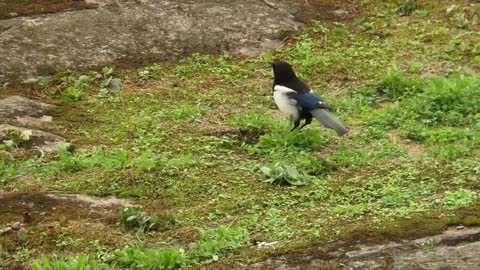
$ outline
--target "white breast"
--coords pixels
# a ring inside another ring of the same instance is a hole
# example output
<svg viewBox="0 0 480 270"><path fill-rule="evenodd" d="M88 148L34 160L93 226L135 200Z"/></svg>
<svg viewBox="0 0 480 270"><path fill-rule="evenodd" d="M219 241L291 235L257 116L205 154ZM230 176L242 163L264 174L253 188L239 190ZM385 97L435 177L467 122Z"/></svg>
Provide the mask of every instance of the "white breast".
<svg viewBox="0 0 480 270"><path fill-rule="evenodd" d="M289 88L282 86L278 85L274 87L274 99L276 104L279 109L285 116L289 118L292 116L293 120L298 120L300 116L299 115L299 110L294 99L290 99L287 94L287 93L292 92L297 92Z"/></svg>

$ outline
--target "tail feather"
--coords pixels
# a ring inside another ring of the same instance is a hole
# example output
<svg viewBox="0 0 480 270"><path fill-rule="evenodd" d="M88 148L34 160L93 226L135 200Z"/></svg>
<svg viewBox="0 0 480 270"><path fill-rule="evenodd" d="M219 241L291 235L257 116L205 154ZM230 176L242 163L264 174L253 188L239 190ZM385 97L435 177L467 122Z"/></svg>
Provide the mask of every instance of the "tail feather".
<svg viewBox="0 0 480 270"><path fill-rule="evenodd" d="M334 115L327 110L323 109L316 109L311 111L311 114L323 125L328 128L335 130L338 136L342 136L346 134L349 130L342 122L339 118Z"/></svg>

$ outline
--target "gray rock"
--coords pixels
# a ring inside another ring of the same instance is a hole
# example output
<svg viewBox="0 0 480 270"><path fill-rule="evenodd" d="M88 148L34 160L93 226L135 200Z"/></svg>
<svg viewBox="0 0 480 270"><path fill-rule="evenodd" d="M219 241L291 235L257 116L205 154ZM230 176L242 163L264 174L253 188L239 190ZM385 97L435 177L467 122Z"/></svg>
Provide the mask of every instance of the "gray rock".
<svg viewBox="0 0 480 270"><path fill-rule="evenodd" d="M421 250L414 252L404 253L394 257L394 269L410 270L411 269L433 270L450 269L462 269L467 270L480 269L480 242L473 242L471 243L461 244L457 246L442 246L429 250Z"/></svg>
<svg viewBox="0 0 480 270"><path fill-rule="evenodd" d="M167 0L163 1L153 0L113 0L103 1L89 0L90 3L99 3L99 8L36 16L0 20L0 83L10 80L27 80L38 75L47 75L70 68L91 68L114 62L131 64L166 60L190 54L194 52L225 52L242 53L248 56L254 56L278 48L286 33L297 30L301 23L297 22L293 15L299 8L299 4L294 1L283 0L275 1L274 7L270 2L255 0L205 0L201 1L185 0Z"/></svg>
<svg viewBox="0 0 480 270"><path fill-rule="evenodd" d="M20 219L25 219L26 214L28 217L28 222L29 226L34 226L41 225L50 226L56 224L58 219L68 220L89 219L95 219L104 222L115 222L118 215L118 207L128 204L136 203L136 199L124 199L112 197L98 197L57 192L24 192L20 193L14 192L0 192L0 201L2 217L13 222ZM0 228L0 235L11 232L12 228L9 225L7 229Z"/></svg>
<svg viewBox="0 0 480 270"><path fill-rule="evenodd" d="M21 118L27 116L32 118L37 117L42 117L46 111L50 110L56 107L56 106L49 104L44 103L24 97L18 96L11 96L4 99L0 100L0 118L12 119Z"/></svg>
<svg viewBox="0 0 480 270"><path fill-rule="evenodd" d="M342 242L330 244L325 247L313 248L303 251L298 251L241 268L254 269L286 269L290 270L299 269L322 269L334 265L339 269L352 270L387 269L410 270L414 269L421 270L460 269L465 270L480 269L480 228L471 228L463 227L463 229L452 228L439 235L418 239L374 245L370 245L366 243L354 244L350 246L346 243ZM334 252L324 252L330 249Z"/></svg>
<svg viewBox="0 0 480 270"><path fill-rule="evenodd" d="M40 127L43 123L48 122L52 122L54 117L45 115L41 117L22 116L18 116L16 117L16 121L23 126L38 127Z"/></svg>
<svg viewBox="0 0 480 270"><path fill-rule="evenodd" d="M55 192L48 193L44 195L54 199L65 201L70 201L76 203L84 203L88 205L93 208L101 208L114 207L121 206L129 204L133 204L135 201L131 199L119 198L111 196L109 197L99 197L91 196L80 194L75 194Z"/></svg>
<svg viewBox="0 0 480 270"><path fill-rule="evenodd" d="M6 124L2 124L4 125L0 125L0 141L7 139L6 135L1 130L8 129L13 129L21 132L26 131L31 131L30 139L26 143L25 141L26 148L33 149L38 149L45 152L50 152L54 151L61 145L66 143L66 141L63 137L50 133L39 130L34 129L30 129L22 127L18 127Z"/></svg>

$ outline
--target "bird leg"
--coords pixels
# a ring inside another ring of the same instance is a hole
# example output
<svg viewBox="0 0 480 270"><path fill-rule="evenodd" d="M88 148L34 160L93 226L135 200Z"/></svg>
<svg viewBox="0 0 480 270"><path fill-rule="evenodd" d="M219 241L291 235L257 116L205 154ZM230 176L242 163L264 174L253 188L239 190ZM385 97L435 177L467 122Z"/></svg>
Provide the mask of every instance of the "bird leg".
<svg viewBox="0 0 480 270"><path fill-rule="evenodd" d="M300 124L300 120L296 120L295 122L294 120L294 126L292 130L291 128L291 132L298 128Z"/></svg>
<svg viewBox="0 0 480 270"><path fill-rule="evenodd" d="M312 116L310 115L311 116L307 116L306 119L305 123L298 129L300 130L307 125L311 124L312 120Z"/></svg>

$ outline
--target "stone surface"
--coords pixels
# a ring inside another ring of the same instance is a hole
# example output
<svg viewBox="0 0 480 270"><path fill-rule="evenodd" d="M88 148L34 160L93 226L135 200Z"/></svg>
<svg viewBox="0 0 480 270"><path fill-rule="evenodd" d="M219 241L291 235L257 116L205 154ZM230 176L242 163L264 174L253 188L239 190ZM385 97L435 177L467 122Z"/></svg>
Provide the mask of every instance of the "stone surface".
<svg viewBox="0 0 480 270"><path fill-rule="evenodd" d="M114 196L106 197L98 197L79 194L64 193L56 192L52 192L46 193L44 195L54 199L73 202L74 203L83 203L87 204L92 208L98 208L115 207L134 203L134 201L130 199L121 198L113 197Z"/></svg>
<svg viewBox="0 0 480 270"><path fill-rule="evenodd" d="M11 96L4 99L0 100L0 118L15 119L19 116L21 118L27 116L32 117L41 117L49 110L50 110L56 107L53 105L44 103L24 97L20 96Z"/></svg>
<svg viewBox="0 0 480 270"><path fill-rule="evenodd" d="M25 115L27 116L18 116L17 115L16 120L20 125L25 126L35 127L39 127L43 124L42 123L48 122L52 122L54 117L45 115L40 117L33 117L29 116Z"/></svg>
<svg viewBox="0 0 480 270"><path fill-rule="evenodd" d="M13 129L17 130L21 132L30 130L31 132L30 139L21 146L29 149L37 149L46 152L50 152L54 151L61 145L66 143L66 141L63 137L50 133L39 130L20 127L4 124L2 125L0 125L0 141L7 139L5 135L1 130L8 129Z"/></svg>
<svg viewBox="0 0 480 270"><path fill-rule="evenodd" d="M298 10L299 4L294 1L276 1L274 9L260 0L207 0L203 1L183 0L106 0L95 9L80 10L51 14L0 20L0 83L12 79L28 80L39 75L48 75L54 72L71 68L89 68L114 62L127 63L133 65L138 62L146 61L165 60L197 52L243 52L249 55L254 55L277 48L287 33L297 30L300 25L295 19L291 12ZM88 1L94 3L101 1Z"/></svg>
<svg viewBox="0 0 480 270"><path fill-rule="evenodd" d="M311 19L326 21L340 21L354 17L356 12L355 1L321 0L242 0L161 0L60 0L56 1L42 0L28 3L40 8L26 8L24 2L6 4L15 14L0 15L0 86L16 81L27 82L34 82L38 75L47 76L68 69L89 69L111 64L134 67L177 58L197 52L219 53L229 52L251 57L276 49L283 45L285 38Z"/></svg>
<svg viewBox="0 0 480 270"><path fill-rule="evenodd" d="M465 270L480 269L480 228L472 228L462 227L450 229L439 235L409 241L395 242L376 245L370 245L365 243L349 245L345 243L336 243L289 254L251 265L238 268L259 269L323 269L330 266L335 266L331 269L357 270L382 269L417 270L463 269Z"/></svg>
<svg viewBox="0 0 480 270"><path fill-rule="evenodd" d="M53 221L58 219L67 220L75 220L84 218L103 219L108 222L110 213L116 215L118 207L136 202L130 199L123 199L111 197L98 197L55 192L44 192L0 193L0 205L3 205L0 209L0 229L6 226L6 224L22 221L31 225L36 225L39 223L43 223L47 220Z"/></svg>
<svg viewBox="0 0 480 270"><path fill-rule="evenodd" d="M0 118L14 120L21 125L24 126L39 128L44 122L53 122L53 117L44 114L57 106L48 104L20 96L11 96L4 99L0 100Z"/></svg>

